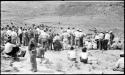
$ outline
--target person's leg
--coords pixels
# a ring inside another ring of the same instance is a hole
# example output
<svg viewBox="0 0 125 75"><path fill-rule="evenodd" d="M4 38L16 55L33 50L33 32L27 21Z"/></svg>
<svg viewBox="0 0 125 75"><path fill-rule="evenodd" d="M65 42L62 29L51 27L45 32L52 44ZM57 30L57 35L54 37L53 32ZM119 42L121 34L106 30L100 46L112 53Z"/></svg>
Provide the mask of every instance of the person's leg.
<svg viewBox="0 0 125 75"><path fill-rule="evenodd" d="M20 39L21 45L22 43L22 33Z"/></svg>
<svg viewBox="0 0 125 75"><path fill-rule="evenodd" d="M102 38L102 49L104 49L104 40Z"/></svg>
<svg viewBox="0 0 125 75"><path fill-rule="evenodd" d="M108 48L108 40L105 40L105 50L109 49Z"/></svg>
<svg viewBox="0 0 125 75"><path fill-rule="evenodd" d="M104 51L106 48L106 40L104 38L103 45Z"/></svg>
<svg viewBox="0 0 125 75"><path fill-rule="evenodd" d="M99 49L99 40L97 38L96 42L97 40L97 49Z"/></svg>
<svg viewBox="0 0 125 75"><path fill-rule="evenodd" d="M103 48L103 40L101 38L100 43L100 50L104 49Z"/></svg>
<svg viewBox="0 0 125 75"><path fill-rule="evenodd" d="M31 68L32 71L35 72L37 71L37 66L36 59L36 55L35 51L31 52L33 51L30 51L30 56Z"/></svg>

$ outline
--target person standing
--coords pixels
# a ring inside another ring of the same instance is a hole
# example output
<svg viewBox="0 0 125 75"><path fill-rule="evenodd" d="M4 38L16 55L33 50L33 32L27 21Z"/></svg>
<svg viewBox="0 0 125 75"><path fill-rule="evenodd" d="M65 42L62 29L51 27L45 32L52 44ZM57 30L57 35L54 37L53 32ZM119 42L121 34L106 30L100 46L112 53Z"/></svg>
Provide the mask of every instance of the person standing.
<svg viewBox="0 0 125 75"><path fill-rule="evenodd" d="M22 44L22 28L21 26L18 30L18 31L19 43Z"/></svg>
<svg viewBox="0 0 125 75"><path fill-rule="evenodd" d="M96 33L95 36L95 40L97 44L97 49L99 49L100 42L99 41L99 33Z"/></svg>
<svg viewBox="0 0 125 75"><path fill-rule="evenodd" d="M101 32L99 34L99 40L100 44L99 45L99 49L102 50L103 48L103 44L104 34L105 33Z"/></svg>
<svg viewBox="0 0 125 75"><path fill-rule="evenodd" d="M108 31L106 31L104 41L104 50L107 50L109 45L110 39L110 33L109 35Z"/></svg>
<svg viewBox="0 0 125 75"><path fill-rule="evenodd" d="M113 43L114 37L115 37L112 31L108 32L110 33L110 47Z"/></svg>
<svg viewBox="0 0 125 75"><path fill-rule="evenodd" d="M31 38L29 44L28 49L30 56L31 69L31 71L36 72L37 72L37 66L36 57L37 53L36 48L36 42L34 38Z"/></svg>
<svg viewBox="0 0 125 75"><path fill-rule="evenodd" d="M17 38L17 34L14 29L13 27L12 30L11 36L12 38L11 39L13 40L11 40L13 44L16 44Z"/></svg>

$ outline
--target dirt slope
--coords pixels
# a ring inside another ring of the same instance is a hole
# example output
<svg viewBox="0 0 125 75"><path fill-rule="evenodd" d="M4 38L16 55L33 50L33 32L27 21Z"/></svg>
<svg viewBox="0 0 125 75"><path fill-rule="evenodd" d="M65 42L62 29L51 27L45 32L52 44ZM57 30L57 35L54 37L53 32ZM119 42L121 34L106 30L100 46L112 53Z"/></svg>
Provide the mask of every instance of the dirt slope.
<svg viewBox="0 0 125 75"><path fill-rule="evenodd" d="M20 26L18 25L23 25L24 21L32 23L42 23L47 22L51 23L50 26L52 23L56 23L57 24L57 26L66 26L64 27L70 26L74 26L75 28L76 24L78 28L79 27L87 32L89 31L86 31L90 28L96 27L99 30L103 31L107 30L111 30L117 35L123 38L124 36L124 3L122 2L50 2L43 2L45 1L38 2L40 1L34 2L30 1L26 2L22 1L16 2L10 1L12 2L2 2L1 5L1 22L3 26L7 24L10 24L10 22L14 22L14 24ZM57 23L58 23L61 22L61 24L59 25Z"/></svg>

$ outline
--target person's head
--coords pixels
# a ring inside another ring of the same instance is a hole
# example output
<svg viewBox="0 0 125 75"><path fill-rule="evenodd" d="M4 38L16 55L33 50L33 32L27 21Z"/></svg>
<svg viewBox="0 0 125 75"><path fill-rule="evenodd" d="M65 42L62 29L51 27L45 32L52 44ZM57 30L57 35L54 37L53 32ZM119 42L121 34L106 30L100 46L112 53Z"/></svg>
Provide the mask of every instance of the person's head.
<svg viewBox="0 0 125 75"><path fill-rule="evenodd" d="M12 30L11 26L10 28L9 26L9 30Z"/></svg>
<svg viewBox="0 0 125 75"><path fill-rule="evenodd" d="M85 46L83 49L82 47L82 52L87 52L87 48Z"/></svg>
<svg viewBox="0 0 125 75"><path fill-rule="evenodd" d="M70 50L74 50L74 47L72 46L71 45Z"/></svg>
<svg viewBox="0 0 125 75"><path fill-rule="evenodd" d="M19 28L22 29L22 27Z"/></svg>
<svg viewBox="0 0 125 75"><path fill-rule="evenodd" d="M118 42L121 43L120 39Z"/></svg>

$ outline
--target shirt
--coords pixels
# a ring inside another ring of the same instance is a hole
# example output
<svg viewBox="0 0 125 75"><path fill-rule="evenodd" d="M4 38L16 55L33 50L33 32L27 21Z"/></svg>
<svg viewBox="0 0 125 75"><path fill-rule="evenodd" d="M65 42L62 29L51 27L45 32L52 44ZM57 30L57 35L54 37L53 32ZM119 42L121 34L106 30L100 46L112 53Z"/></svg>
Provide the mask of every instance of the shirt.
<svg viewBox="0 0 125 75"><path fill-rule="evenodd" d="M72 59L72 58L76 58L76 54L74 50L73 51L69 51L68 53L68 57Z"/></svg>
<svg viewBox="0 0 125 75"><path fill-rule="evenodd" d="M39 37L40 38L48 38L49 36L49 34L45 33L47 32L42 31Z"/></svg>
<svg viewBox="0 0 125 75"><path fill-rule="evenodd" d="M108 33L105 34L105 39L110 40L110 34Z"/></svg>
<svg viewBox="0 0 125 75"><path fill-rule="evenodd" d="M86 52L82 52L81 51L80 56L82 59L87 59L88 57L88 53Z"/></svg>
<svg viewBox="0 0 125 75"><path fill-rule="evenodd" d="M60 36L56 36L53 38L53 42L57 41L55 40L60 40Z"/></svg>
<svg viewBox="0 0 125 75"><path fill-rule="evenodd" d="M99 39L99 36L97 35L95 35L95 39Z"/></svg>
<svg viewBox="0 0 125 75"><path fill-rule="evenodd" d="M5 45L5 49L4 52L7 53L11 52L13 47L15 47L15 45L10 43L6 43Z"/></svg>
<svg viewBox="0 0 125 75"><path fill-rule="evenodd" d="M11 36L12 31L10 30L9 30L5 33L9 36Z"/></svg>
<svg viewBox="0 0 125 75"><path fill-rule="evenodd" d="M104 35L105 34L101 33L97 36L99 36L99 39L103 39Z"/></svg>
<svg viewBox="0 0 125 75"><path fill-rule="evenodd" d="M64 32L61 36L64 38L66 38L70 37L70 34L68 32Z"/></svg>
<svg viewBox="0 0 125 75"><path fill-rule="evenodd" d="M22 32L22 31L19 27L18 34L19 36Z"/></svg>
<svg viewBox="0 0 125 75"><path fill-rule="evenodd" d="M38 35L39 33L40 35L41 31L39 28L35 29L38 31Z"/></svg>
<svg viewBox="0 0 125 75"><path fill-rule="evenodd" d="M13 30L11 34L12 38L16 38L17 37L17 33L14 31Z"/></svg>

